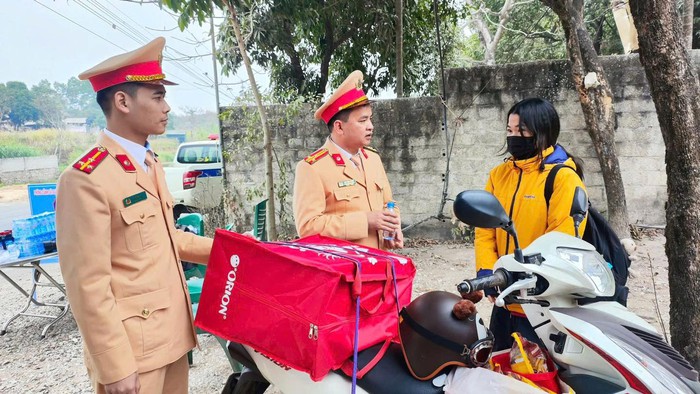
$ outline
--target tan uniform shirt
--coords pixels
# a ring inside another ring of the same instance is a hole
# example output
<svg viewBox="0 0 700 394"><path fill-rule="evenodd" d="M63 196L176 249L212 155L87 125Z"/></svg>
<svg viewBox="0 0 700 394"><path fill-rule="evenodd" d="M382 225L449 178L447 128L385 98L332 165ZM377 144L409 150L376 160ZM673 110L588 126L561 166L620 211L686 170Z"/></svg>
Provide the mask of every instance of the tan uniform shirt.
<svg viewBox="0 0 700 394"><path fill-rule="evenodd" d="M387 202L392 201L392 192L381 159L378 154L368 149L361 150L362 162L364 169L364 175L347 159L343 157L335 144L328 139L322 148L297 164L296 168L293 201L293 207L295 222L298 233L301 237L317 234L347 240L363 245L377 248L383 247L379 231L368 231L367 211L381 211Z"/></svg>
<svg viewBox="0 0 700 394"><path fill-rule="evenodd" d="M194 262L207 263L213 240L176 230L172 213L173 201L164 182L164 173L159 162L155 164L159 183L155 186L148 175L118 143L101 133L97 146L106 149L101 153L95 150L78 162L82 170L70 167L63 172L58 183L56 215L58 251L61 269L71 307L83 339L86 366L103 385L123 379L136 371L145 372L159 368L177 360L197 344L190 301L179 258ZM96 157L95 162L89 163L87 157Z"/></svg>

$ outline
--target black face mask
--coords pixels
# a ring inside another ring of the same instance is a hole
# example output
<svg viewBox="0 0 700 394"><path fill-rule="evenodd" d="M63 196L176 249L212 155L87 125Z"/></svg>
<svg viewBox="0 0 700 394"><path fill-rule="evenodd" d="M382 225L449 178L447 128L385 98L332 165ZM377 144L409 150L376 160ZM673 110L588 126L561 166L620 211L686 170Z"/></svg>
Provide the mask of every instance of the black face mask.
<svg viewBox="0 0 700 394"><path fill-rule="evenodd" d="M515 160L519 160L528 159L533 157L537 155L538 151L536 147L536 141L535 137L530 137L509 136L507 139L507 148L508 152L512 155Z"/></svg>

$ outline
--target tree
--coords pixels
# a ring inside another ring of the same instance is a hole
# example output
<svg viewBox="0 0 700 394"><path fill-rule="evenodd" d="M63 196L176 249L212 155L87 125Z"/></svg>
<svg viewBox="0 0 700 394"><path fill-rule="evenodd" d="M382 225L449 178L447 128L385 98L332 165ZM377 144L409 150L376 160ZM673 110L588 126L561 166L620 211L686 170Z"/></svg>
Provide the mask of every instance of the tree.
<svg viewBox="0 0 700 394"><path fill-rule="evenodd" d="M272 145L270 132L268 127L266 114L252 68L251 62L247 54L246 46L241 31L237 13L230 0L192 0L188 2L175 0L165 0L165 4L174 10L182 13L180 20L181 29L196 16L201 24L205 16L213 14L215 4L227 11L227 22L233 30L238 46L237 46L246 69L259 113L264 137L264 146L266 171L267 207L267 238L272 241L277 240L276 213L274 195L274 177L272 165Z"/></svg>
<svg viewBox="0 0 700 394"><path fill-rule="evenodd" d="M10 109L9 106L9 93L8 95L7 89L4 83L0 83L0 121L2 121L7 114L8 114Z"/></svg>
<svg viewBox="0 0 700 394"><path fill-rule="evenodd" d="M15 129L18 129L28 121L33 121L37 120L39 116L39 112L34 105L31 93L24 82L11 81L6 83L6 93L8 97L9 118Z"/></svg>
<svg viewBox="0 0 700 394"><path fill-rule="evenodd" d="M479 45L474 45L475 41L467 41L462 53L467 59L483 61L489 65L492 57L495 64L518 62L546 59L563 59L567 57L564 32L557 16L549 8L543 7L540 2L524 0L510 0L506 3L502 0L467 0L468 19L479 37ZM585 25L593 40L595 50L600 55L622 53L622 48L609 7L608 0L589 0L584 3Z"/></svg>
<svg viewBox="0 0 700 394"><path fill-rule="evenodd" d="M484 50L484 61L486 65L496 65L496 49L505 31L505 27L510 17L512 9L520 4L515 2L515 0L505 0L500 10L494 16L498 18L494 31L492 33L491 22L491 18L489 15L492 11L486 7L486 3L473 0L465 0L469 10L472 23L477 31Z"/></svg>
<svg viewBox="0 0 700 394"><path fill-rule="evenodd" d="M683 0L683 30L684 44L688 49L692 49L693 37L693 32L694 0Z"/></svg>
<svg viewBox="0 0 700 394"><path fill-rule="evenodd" d="M366 86L374 94L391 87L396 82L397 30L398 21L395 0L358 0L311 1L269 0L262 3L241 3L239 11L247 39L246 46L253 61L270 71L276 98L284 103L300 96L311 98L324 94L328 82L339 82L353 70L358 69L364 72ZM402 20L403 40L398 44L403 49L402 56L404 67L403 92L424 94L435 87L437 57L433 0L405 0ZM223 72L233 72L242 63L237 51L225 50L236 45L230 30L223 27L219 35ZM451 26L456 25L457 9L454 0L439 0L439 10L442 23ZM452 50L454 41L450 35L442 47L448 53ZM454 30L442 28L453 34Z"/></svg>
<svg viewBox="0 0 700 394"><path fill-rule="evenodd" d="M63 120L65 117L65 105L58 93L53 89L50 83L46 80L42 80L36 85L31 88L31 93L33 97L33 105L37 108L42 124L50 127L59 128L63 127Z"/></svg>
<svg viewBox="0 0 700 394"><path fill-rule="evenodd" d="M673 1L631 1L630 6L638 34L640 61L645 69L666 149L665 159L666 163L668 202L666 210L666 252L669 261L670 311L670 330L673 345L685 356L695 369L700 369L700 303L697 295L700 290L700 277L697 273L700 269L700 226L700 133L700 103L697 99L700 95L700 88L695 67L684 44L680 20Z"/></svg>
<svg viewBox="0 0 700 394"><path fill-rule="evenodd" d="M571 65L573 81L578 93L587 129L598 157L604 181L608 206L608 218L611 225L620 238L626 238L630 236L625 194L614 138L615 134L615 116L612 92L590 36L585 27L583 16L584 0L539 0L558 15L565 33L567 51ZM584 77L593 79L588 83L584 83Z"/></svg>
<svg viewBox="0 0 700 394"><path fill-rule="evenodd" d="M88 81L82 81L72 77L65 83L54 82L54 89L63 100L67 116L76 117L86 117L88 126L105 127L105 120L102 111L96 102L95 97L95 93Z"/></svg>
<svg viewBox="0 0 700 394"><path fill-rule="evenodd" d="M403 0L395 0L396 14L395 50L396 54L396 83L395 90L397 97L404 97L403 80L403 42L404 38L403 25L403 21L404 9Z"/></svg>

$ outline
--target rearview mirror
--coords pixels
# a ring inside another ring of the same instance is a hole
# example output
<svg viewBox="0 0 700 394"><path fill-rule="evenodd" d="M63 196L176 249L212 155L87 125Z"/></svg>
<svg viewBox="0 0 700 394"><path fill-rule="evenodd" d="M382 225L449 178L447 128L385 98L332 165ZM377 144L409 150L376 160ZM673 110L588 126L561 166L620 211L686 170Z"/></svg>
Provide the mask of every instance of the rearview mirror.
<svg viewBox="0 0 700 394"><path fill-rule="evenodd" d="M454 212L458 219L464 223L473 226L483 228L506 228L510 226L511 221L501 204L492 194L482 190L467 190L458 194L453 205Z"/></svg>
<svg viewBox="0 0 700 394"><path fill-rule="evenodd" d="M580 186L577 186L575 190L574 197L572 203L570 214L571 217L576 217L577 215L581 215L585 217L586 213L588 209L588 201L586 193Z"/></svg>

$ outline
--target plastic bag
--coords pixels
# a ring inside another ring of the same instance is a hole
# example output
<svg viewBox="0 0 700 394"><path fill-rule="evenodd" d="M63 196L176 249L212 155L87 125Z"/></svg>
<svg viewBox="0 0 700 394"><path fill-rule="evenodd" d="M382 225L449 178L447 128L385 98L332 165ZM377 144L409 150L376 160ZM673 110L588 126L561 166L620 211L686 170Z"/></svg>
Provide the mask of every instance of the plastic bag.
<svg viewBox="0 0 700 394"><path fill-rule="evenodd" d="M543 394L542 390L527 384L520 380L483 368L462 368L456 368L450 372L445 383L444 390L447 394L458 394L474 392L475 388L480 387L488 387L489 394Z"/></svg>
<svg viewBox="0 0 700 394"><path fill-rule="evenodd" d="M529 341L516 332L511 334L514 339L514 342L510 351L510 357L511 369L515 372L521 374L543 373L550 372L547 366L547 360L546 356L538 344Z"/></svg>

